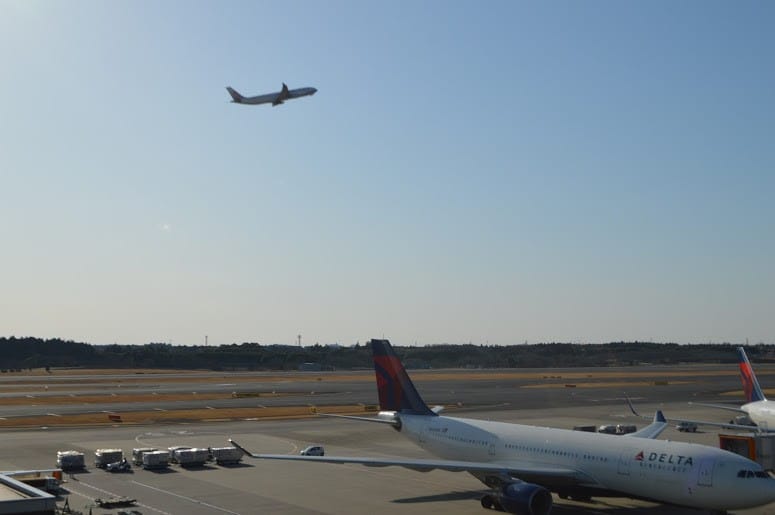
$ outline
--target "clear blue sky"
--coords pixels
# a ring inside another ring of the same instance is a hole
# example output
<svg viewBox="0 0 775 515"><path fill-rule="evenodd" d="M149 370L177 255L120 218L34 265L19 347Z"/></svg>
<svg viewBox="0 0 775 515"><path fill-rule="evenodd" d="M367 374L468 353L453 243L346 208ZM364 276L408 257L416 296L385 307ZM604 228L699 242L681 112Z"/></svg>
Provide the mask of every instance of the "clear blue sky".
<svg viewBox="0 0 775 515"><path fill-rule="evenodd" d="M384 336L399 344L461 342L500 344L546 341L605 342L613 340L775 342L775 5L771 2L315 2L71 1L0 0L0 292L0 335L58 337L99 344L162 341L185 344L244 342L279 343L351 343ZM314 86L319 93L278 107L231 105L225 85L248 95L278 91L283 81L291 87Z"/></svg>

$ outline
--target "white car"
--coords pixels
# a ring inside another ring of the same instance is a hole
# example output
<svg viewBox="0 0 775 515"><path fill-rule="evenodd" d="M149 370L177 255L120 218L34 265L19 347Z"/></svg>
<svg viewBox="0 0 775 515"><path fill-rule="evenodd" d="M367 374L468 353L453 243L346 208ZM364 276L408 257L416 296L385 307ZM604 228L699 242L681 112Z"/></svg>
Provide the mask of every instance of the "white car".
<svg viewBox="0 0 775 515"><path fill-rule="evenodd" d="M314 446L309 446L300 451L300 455L305 456L324 456L325 452L323 446L313 445Z"/></svg>

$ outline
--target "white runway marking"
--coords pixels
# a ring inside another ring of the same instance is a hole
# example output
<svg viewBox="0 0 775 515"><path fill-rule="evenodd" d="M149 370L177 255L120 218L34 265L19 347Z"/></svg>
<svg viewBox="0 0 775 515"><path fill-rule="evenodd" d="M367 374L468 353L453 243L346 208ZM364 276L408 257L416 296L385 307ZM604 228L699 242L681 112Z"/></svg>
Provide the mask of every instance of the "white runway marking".
<svg viewBox="0 0 775 515"><path fill-rule="evenodd" d="M131 482L137 485L145 487L158 492L167 494L171 496L175 497L215 510L233 515L240 515L239 513L231 511L227 509L189 497L178 494L173 493L167 490L159 489L159 488L132 480Z"/></svg>
<svg viewBox="0 0 775 515"><path fill-rule="evenodd" d="M114 493L84 482L76 479L76 483L68 482L68 490L79 495L88 499L94 501L95 498L82 493L76 491L71 488L72 484L82 485L112 497L122 497L119 495ZM173 515L170 513L139 502L135 502L136 505L153 511L163 515Z"/></svg>

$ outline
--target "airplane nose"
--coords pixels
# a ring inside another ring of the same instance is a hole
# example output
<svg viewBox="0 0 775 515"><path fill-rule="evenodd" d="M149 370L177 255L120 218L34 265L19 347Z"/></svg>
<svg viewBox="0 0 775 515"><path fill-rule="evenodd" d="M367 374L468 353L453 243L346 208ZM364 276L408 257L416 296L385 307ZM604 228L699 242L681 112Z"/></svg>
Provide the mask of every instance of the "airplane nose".
<svg viewBox="0 0 775 515"><path fill-rule="evenodd" d="M755 490L749 493L750 498L757 500L761 504L769 503L775 501L775 479L767 479L765 485L757 484Z"/></svg>
<svg viewBox="0 0 775 515"><path fill-rule="evenodd" d="M315 92L316 94L318 90L316 88L312 88L312 93L314 96Z"/></svg>

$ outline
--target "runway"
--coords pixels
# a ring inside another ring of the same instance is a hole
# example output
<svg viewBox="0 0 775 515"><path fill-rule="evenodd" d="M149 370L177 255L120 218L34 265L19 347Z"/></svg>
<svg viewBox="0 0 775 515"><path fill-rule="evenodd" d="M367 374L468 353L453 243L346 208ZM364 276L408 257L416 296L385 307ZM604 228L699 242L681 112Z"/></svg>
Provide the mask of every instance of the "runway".
<svg viewBox="0 0 775 515"><path fill-rule="evenodd" d="M234 373L188 372L157 374L133 374L46 376L0 376L0 418L33 416L62 416L86 413L197 409L324 405L373 404L377 401L372 371L299 373L255 372ZM527 409L553 406L618 403L624 394L640 398L660 397L712 402L740 400L740 384L735 364L694 366L492 370L455 371L409 371L428 403L476 408ZM775 365L760 365L755 368L763 385L775 384ZM52 402L53 397L70 397L68 402ZM137 402L137 396L160 397ZM231 394L251 394L245 397L235 398ZM176 396L175 400L164 400L165 395ZM202 400L208 394L219 398ZM85 399L100 394L102 399ZM720 396L725 393L734 394L726 398Z"/></svg>
<svg viewBox="0 0 775 515"><path fill-rule="evenodd" d="M226 445L230 436L254 452L294 453L311 442L324 445L328 455L400 457L430 457L392 428L344 420L319 417L293 420L257 421L224 421L87 428L12 429L0 431L0 469L53 468L57 450L72 449L86 452L88 471L65 478L70 507L88 512L94 498L115 495L137 498L142 514L323 514L397 513L404 514L460 514L485 513L477 501L486 488L469 474L438 471L423 473L396 468L370 468L354 465L335 465L252 460L247 457L240 466L229 468L213 465L188 470L174 465L166 472L153 472L135 468L131 474L111 474L92 466L95 448L122 448L128 455L133 447L185 445L203 447ZM450 415L565 428L623 422L644 425L642 420L629 418L619 388L566 386L562 377L545 381L563 383L558 387L525 388L536 381L417 381L418 388L430 403L448 403ZM648 384L633 380L627 389L645 414L662 407L667 415L726 421L727 414L713 409L687 405L684 400L696 399L700 391L703 400L728 401L738 399L721 394L741 388L736 376L722 377L717 381L703 376L686 383ZM597 514L623 515L694 514L701 512L618 498L596 500L589 504L555 499L554 515ZM366 380L350 382L341 395L345 401L375 402L374 384ZM718 446L717 432L685 434L670 428L660 437ZM775 505L732 512L739 515L775 514ZM98 509L94 513L115 513L119 510Z"/></svg>

